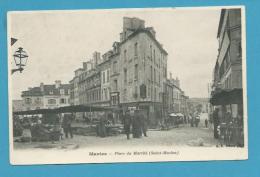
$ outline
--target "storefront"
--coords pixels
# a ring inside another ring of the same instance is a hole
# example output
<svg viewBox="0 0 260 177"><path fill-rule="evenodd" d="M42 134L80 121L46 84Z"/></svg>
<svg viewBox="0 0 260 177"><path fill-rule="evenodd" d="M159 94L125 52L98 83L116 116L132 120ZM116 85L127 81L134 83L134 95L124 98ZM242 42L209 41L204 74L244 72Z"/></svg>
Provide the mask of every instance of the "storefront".
<svg viewBox="0 0 260 177"><path fill-rule="evenodd" d="M243 147L244 145L244 130L243 97L243 90L241 89L233 89L231 90L221 90L213 92L211 97L210 102L214 107L214 108L218 108L219 112L218 111L219 132L221 143L222 143L227 146L236 146Z"/></svg>

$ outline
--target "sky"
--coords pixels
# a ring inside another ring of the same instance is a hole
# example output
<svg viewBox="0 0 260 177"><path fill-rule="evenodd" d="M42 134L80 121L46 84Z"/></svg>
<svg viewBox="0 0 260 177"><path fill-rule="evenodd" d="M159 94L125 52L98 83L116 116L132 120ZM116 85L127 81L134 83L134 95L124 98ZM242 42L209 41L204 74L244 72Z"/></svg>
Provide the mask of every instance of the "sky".
<svg viewBox="0 0 260 177"><path fill-rule="evenodd" d="M168 72L171 72L174 78L178 77L180 80L181 87L189 97L208 97L208 84L212 79L213 68L216 61L218 45L217 36L217 32L220 14L220 8L169 8L165 9L128 9L106 10L86 10L64 11L51 11L15 12L8 14L8 36L19 39L13 46L9 46L9 69L15 68L12 56L15 50L19 47L23 47L29 56L25 70L21 73L15 73L10 76L11 82L10 91L13 99L21 99L21 92L31 87L39 86L42 81L45 84L53 84L55 80L60 80L64 83L68 83L74 76L74 71L82 66L82 62L87 61L91 58L94 51L98 51L102 54L111 49L114 41L119 41L119 34L122 30L123 22L123 17L137 17L144 20L146 27L153 26L156 32L156 39L162 44L164 49L168 52Z"/></svg>

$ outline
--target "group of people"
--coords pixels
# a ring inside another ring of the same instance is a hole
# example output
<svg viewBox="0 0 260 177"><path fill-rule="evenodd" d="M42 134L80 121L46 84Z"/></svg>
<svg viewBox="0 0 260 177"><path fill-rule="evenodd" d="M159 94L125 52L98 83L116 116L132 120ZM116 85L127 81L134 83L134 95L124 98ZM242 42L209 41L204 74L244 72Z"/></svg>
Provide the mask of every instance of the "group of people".
<svg viewBox="0 0 260 177"><path fill-rule="evenodd" d="M142 136L148 137L147 136L147 118L144 113L140 110L135 110L134 112L130 112L129 110L127 111L126 111L124 116L123 117L124 130L128 140L130 139L130 135L132 132L133 136L131 137L135 138L139 138Z"/></svg>
<svg viewBox="0 0 260 177"><path fill-rule="evenodd" d="M70 114L64 114L66 115L54 116L51 122L46 121L42 118L36 116L30 117L23 117L22 119L16 118L15 117L14 128L14 136L16 136L20 137L20 138L16 140L20 142L41 141L54 141L62 139L64 134L67 139L70 135L70 137L73 138L73 131L71 125L73 118L74 117ZM19 132L21 133L16 133Z"/></svg>

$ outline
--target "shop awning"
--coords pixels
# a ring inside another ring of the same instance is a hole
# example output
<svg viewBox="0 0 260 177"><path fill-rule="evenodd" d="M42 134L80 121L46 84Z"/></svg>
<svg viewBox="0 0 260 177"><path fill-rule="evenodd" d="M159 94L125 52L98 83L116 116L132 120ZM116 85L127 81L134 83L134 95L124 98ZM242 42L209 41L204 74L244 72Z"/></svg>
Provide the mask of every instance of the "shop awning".
<svg viewBox="0 0 260 177"><path fill-rule="evenodd" d="M27 115L44 114L51 114L66 113L83 112L92 112L107 111L111 110L111 111L115 108L107 107L92 106L88 105L76 105L74 106L68 106L51 109L40 109L24 111L20 111L14 112L14 115Z"/></svg>
<svg viewBox="0 0 260 177"><path fill-rule="evenodd" d="M178 116L174 113L172 113L170 114L168 115L174 117Z"/></svg>
<svg viewBox="0 0 260 177"><path fill-rule="evenodd" d="M184 117L185 116L181 113L177 113L176 115L180 117Z"/></svg>
<svg viewBox="0 0 260 177"><path fill-rule="evenodd" d="M210 103L213 105L220 105L237 104L242 104L243 102L243 90L241 89L235 88L237 89L227 90L223 90L217 91L212 93L212 97L210 99Z"/></svg>

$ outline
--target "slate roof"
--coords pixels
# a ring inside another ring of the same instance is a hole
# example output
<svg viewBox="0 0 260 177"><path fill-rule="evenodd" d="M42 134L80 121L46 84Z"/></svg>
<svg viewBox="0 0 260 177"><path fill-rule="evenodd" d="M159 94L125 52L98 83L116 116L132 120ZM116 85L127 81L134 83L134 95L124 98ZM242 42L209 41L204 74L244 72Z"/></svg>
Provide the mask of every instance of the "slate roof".
<svg viewBox="0 0 260 177"><path fill-rule="evenodd" d="M42 92L41 89L41 87L34 87L28 90L24 91L23 91L21 96L23 97L28 96L37 96L54 95L59 95L57 96L61 95L60 92L61 89L64 89L64 93L65 95L69 95L70 84L61 84L59 88L55 88L55 84L51 85L44 85L43 88L44 88Z"/></svg>

